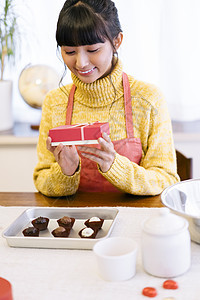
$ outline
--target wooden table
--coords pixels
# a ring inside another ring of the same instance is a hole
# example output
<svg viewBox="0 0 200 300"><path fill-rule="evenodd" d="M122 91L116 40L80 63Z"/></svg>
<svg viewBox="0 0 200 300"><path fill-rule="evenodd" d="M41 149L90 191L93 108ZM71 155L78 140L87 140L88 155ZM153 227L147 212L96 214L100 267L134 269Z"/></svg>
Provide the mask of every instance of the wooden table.
<svg viewBox="0 0 200 300"><path fill-rule="evenodd" d="M87 193L79 192L72 196L70 196L55 198L46 197L40 193L36 193L4 192L0 192L0 206L38 206L61 207L67 207L104 206L108 206L113 207L117 206L134 207L163 207L160 195L154 196L136 196L128 194L122 193Z"/></svg>

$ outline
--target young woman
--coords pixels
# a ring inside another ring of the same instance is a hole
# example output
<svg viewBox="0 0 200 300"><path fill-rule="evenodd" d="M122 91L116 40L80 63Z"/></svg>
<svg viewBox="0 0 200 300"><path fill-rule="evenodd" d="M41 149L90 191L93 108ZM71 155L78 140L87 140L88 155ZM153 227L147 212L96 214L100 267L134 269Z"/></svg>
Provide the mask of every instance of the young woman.
<svg viewBox="0 0 200 300"><path fill-rule="evenodd" d="M36 188L42 193L48 196L62 196L74 194L77 190L88 191L122 191L128 193L140 195L153 195L161 193L163 189L179 180L176 170L176 160L172 134L171 123L166 104L159 90L154 86L137 80L133 77L123 73L122 63L118 58L117 52L123 40L123 35L115 5L111 0L67 0L60 13L57 25L56 38L65 65L71 72L73 83L52 91L46 96L43 107L38 146L38 163L34 171L34 180ZM50 129L61 125L83 123L96 121L109 122L110 130L110 137L106 133L98 140L99 146L65 146L61 143L56 147L51 145L51 139L47 136Z"/></svg>

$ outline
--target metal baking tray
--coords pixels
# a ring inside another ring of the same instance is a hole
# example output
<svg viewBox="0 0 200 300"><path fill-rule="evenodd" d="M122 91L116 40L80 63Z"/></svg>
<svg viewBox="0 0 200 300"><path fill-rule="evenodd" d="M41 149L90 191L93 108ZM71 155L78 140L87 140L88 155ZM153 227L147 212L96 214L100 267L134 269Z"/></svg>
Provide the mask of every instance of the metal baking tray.
<svg viewBox="0 0 200 300"><path fill-rule="evenodd" d="M110 234L112 230L116 220L119 211L115 208L54 208L49 207L45 208L30 208L24 211L2 234L4 238L6 238L8 245L12 247L44 248L78 249L92 249L95 243L100 240L107 238ZM78 233L84 226L85 228L84 222L88 219L95 216L104 219L104 222L102 227L97 234L96 239L82 238L79 237ZM75 221L74 225L70 233L69 237L65 238L56 238L51 234L52 230L58 227L57 219L61 218L65 216L74 217ZM25 237L22 232L26 227L32 226L31 221L36 218L41 216L49 218L49 222L47 230L41 231L39 237Z"/></svg>

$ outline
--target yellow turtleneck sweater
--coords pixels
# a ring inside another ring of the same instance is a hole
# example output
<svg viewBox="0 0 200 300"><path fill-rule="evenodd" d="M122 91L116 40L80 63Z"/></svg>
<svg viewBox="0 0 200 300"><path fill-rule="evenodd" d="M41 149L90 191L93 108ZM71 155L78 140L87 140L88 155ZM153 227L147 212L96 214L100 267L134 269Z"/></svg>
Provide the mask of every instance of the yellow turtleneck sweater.
<svg viewBox="0 0 200 300"><path fill-rule="evenodd" d="M109 171L101 174L114 185L121 190L127 193L142 195L153 195L161 193L163 189L179 180L176 170L176 160L172 132L171 123L166 104L160 92L155 86L136 80L132 77L128 75L131 91L134 131L134 136L141 139L142 147L142 158L139 166L132 162L124 156L117 154L114 162ZM110 126L110 136L112 141L126 138L126 132L124 112L124 104L122 78L122 65L120 60L111 74L111 78L108 76L90 84L86 84L82 82L72 73L72 79L77 88L75 93L72 120L72 124L97 121L106 122L108 121ZM61 89L59 88L48 93L43 103L39 139L37 148L38 154L38 163L34 171L34 182L37 189L42 193L48 196L62 196L74 194L78 189L80 178L80 169L72 176L67 176L63 174L60 167L54 158L53 154L46 149L46 140L48 135L49 129L65 124L68 97L72 84L69 84Z"/></svg>

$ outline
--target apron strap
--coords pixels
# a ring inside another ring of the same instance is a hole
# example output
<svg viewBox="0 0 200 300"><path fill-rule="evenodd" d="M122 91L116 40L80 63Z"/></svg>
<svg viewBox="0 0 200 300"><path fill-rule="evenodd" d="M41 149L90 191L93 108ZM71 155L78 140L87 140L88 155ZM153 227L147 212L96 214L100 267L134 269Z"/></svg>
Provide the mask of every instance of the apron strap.
<svg viewBox="0 0 200 300"><path fill-rule="evenodd" d="M123 83L124 95L125 115L126 130L127 134L127 138L134 137L133 124L133 117L131 99L131 95L130 86L127 74L125 73L122 74ZM66 125L70 125L71 123L72 114L73 108L73 103L74 95L76 88L77 87L73 84L69 95L67 108L66 117Z"/></svg>
<svg viewBox="0 0 200 300"><path fill-rule="evenodd" d="M70 125L71 123L72 115L73 107L73 103L74 95L76 88L77 87L73 84L71 89L70 92L68 99L68 102L66 116L66 125Z"/></svg>
<svg viewBox="0 0 200 300"><path fill-rule="evenodd" d="M133 117L132 108L131 97L131 93L130 86L127 74L123 72L122 76L123 82L124 96L125 114L126 128L127 134L127 138L134 137L133 124Z"/></svg>

